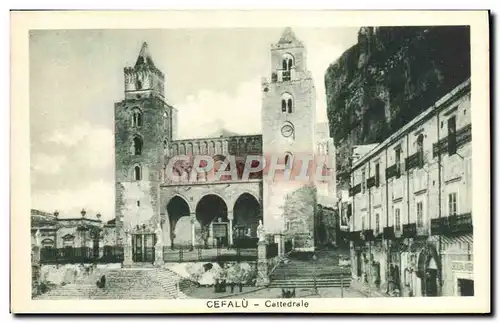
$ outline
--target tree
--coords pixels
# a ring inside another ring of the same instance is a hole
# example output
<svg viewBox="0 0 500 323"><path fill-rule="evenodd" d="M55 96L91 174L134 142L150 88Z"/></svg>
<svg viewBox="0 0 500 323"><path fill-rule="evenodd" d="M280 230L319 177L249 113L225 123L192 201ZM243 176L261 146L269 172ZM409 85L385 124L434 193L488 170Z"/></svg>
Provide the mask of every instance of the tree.
<svg viewBox="0 0 500 323"><path fill-rule="evenodd" d="M283 210L283 216L288 224L286 234L291 237L306 236L310 235L311 236L315 235L315 215L317 208L316 194L317 192L316 188L313 184L309 184L298 189L286 195L284 204L282 208Z"/></svg>

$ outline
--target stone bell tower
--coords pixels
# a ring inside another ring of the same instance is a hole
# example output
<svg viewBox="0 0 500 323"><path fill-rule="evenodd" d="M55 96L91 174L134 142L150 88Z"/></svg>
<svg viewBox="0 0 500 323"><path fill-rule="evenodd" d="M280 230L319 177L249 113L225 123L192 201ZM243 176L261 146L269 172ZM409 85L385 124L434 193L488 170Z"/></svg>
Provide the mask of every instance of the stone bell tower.
<svg viewBox="0 0 500 323"><path fill-rule="evenodd" d="M295 35L291 28L286 28L277 43L271 45L271 81L263 80L262 85L262 112L263 152L267 159L271 156L278 156L278 163L290 168L295 164L294 156L307 155L313 156L315 148L314 140L316 119L315 110L316 94L311 72L307 70L306 50L304 45ZM269 171L264 180L264 225L267 232L281 232L285 230L285 222L282 217L284 200L286 195L307 184L303 181L287 181L269 178ZM305 219L302 231L314 231L311 219Z"/></svg>
<svg viewBox="0 0 500 323"><path fill-rule="evenodd" d="M147 42L143 44L134 66L124 68L124 93L125 99L115 104L115 157L116 207L117 241L120 245L124 242L125 234L135 228L140 228L144 231L154 231L158 224L162 224L160 217L160 208L159 187L162 177L164 152L172 138L172 107L167 104L164 97L164 75L155 65L149 52Z"/></svg>

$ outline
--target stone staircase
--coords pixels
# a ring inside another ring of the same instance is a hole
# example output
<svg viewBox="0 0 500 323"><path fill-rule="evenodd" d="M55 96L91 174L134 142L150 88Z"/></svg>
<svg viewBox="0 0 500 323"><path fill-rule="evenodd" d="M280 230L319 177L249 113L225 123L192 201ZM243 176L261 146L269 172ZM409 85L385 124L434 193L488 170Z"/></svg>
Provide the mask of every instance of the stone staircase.
<svg viewBox="0 0 500 323"><path fill-rule="evenodd" d="M338 265L338 261L333 253L323 252L321 253L316 253L317 259L297 259L292 257L281 263L279 267L271 274L269 287L274 288L314 288L339 287L349 288L351 281L350 269Z"/></svg>
<svg viewBox="0 0 500 323"><path fill-rule="evenodd" d="M106 273L97 273L77 282L56 288L36 298L38 299L180 299L187 298L186 294L181 291L181 277L174 273L166 269L160 268L126 268L122 269L111 270ZM101 289L96 286L96 280L103 274L106 276L106 287Z"/></svg>
<svg viewBox="0 0 500 323"><path fill-rule="evenodd" d="M46 293L36 297L33 299L48 300L53 300L76 299L92 299L92 297L96 292L97 288L95 284L67 284L67 285L56 287L58 288L53 289Z"/></svg>

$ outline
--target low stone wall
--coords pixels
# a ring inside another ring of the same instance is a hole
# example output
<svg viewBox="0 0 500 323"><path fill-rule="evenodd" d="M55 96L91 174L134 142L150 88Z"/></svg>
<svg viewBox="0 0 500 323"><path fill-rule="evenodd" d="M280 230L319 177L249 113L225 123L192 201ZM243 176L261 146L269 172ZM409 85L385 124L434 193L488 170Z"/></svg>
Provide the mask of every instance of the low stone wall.
<svg viewBox="0 0 500 323"><path fill-rule="evenodd" d="M256 266L255 262L240 262L239 264L235 262L224 262L223 267L215 262L194 262L190 263L169 263L165 264L165 268L175 273L181 277L195 282L201 286L213 286L217 279L224 279L229 283L233 282L237 283L241 282L245 285L254 285L256 276Z"/></svg>

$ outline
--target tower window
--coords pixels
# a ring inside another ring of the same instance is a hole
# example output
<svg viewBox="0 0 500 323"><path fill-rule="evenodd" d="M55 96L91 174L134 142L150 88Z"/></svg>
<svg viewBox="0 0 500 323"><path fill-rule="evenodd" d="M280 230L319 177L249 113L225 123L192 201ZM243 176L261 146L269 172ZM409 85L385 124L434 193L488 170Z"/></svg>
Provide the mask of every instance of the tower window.
<svg viewBox="0 0 500 323"><path fill-rule="evenodd" d="M163 125L165 130L169 129L168 128L168 116L167 112L164 112L163 115Z"/></svg>
<svg viewBox="0 0 500 323"><path fill-rule="evenodd" d="M132 114L132 125L135 127L141 127L142 125L142 114L140 110L136 108L135 108Z"/></svg>
<svg viewBox="0 0 500 323"><path fill-rule="evenodd" d="M142 150L143 142L141 137L139 136L135 136L133 140L133 145L134 155L140 155L142 154Z"/></svg>
<svg viewBox="0 0 500 323"><path fill-rule="evenodd" d="M283 93L281 99L281 107L282 113L292 113L293 111L293 101L294 103L293 96L289 93Z"/></svg>
<svg viewBox="0 0 500 323"><path fill-rule="evenodd" d="M290 153L286 153L285 156L284 163L285 161L285 169L291 169L292 167L292 155Z"/></svg>
<svg viewBox="0 0 500 323"><path fill-rule="evenodd" d="M134 178L137 182L138 181L142 180L142 171L140 166L138 165L134 167Z"/></svg>

